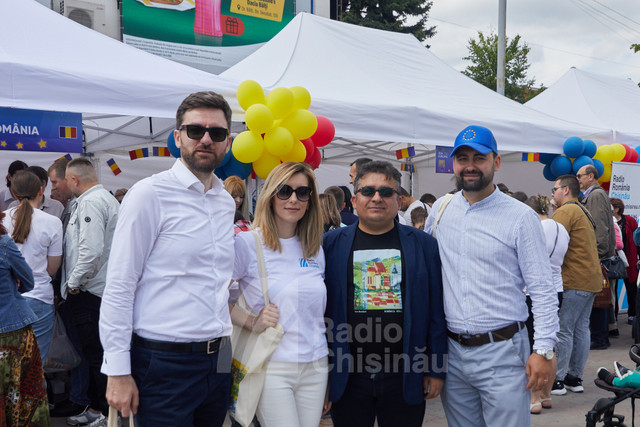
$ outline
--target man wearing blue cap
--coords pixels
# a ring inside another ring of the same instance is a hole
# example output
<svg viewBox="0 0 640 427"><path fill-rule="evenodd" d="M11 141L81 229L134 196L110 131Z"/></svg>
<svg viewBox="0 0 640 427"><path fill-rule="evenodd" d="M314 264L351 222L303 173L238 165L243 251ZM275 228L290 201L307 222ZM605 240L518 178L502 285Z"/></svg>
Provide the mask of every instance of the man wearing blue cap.
<svg viewBox="0 0 640 427"><path fill-rule="evenodd" d="M437 237L442 264L445 312L449 342L449 370L441 397L449 426L483 426L492 425L521 427L530 425L530 390L540 390L554 375L551 362L558 329L557 298L552 282L544 235L539 218L529 207L496 189L493 178L501 163L495 138L489 129L481 126L468 126L457 136L452 154L454 158L453 167L459 191L450 199L442 198L435 203L425 225L425 231ZM528 316L524 291L525 287L532 298L534 319L534 353L530 351L525 322Z"/></svg>

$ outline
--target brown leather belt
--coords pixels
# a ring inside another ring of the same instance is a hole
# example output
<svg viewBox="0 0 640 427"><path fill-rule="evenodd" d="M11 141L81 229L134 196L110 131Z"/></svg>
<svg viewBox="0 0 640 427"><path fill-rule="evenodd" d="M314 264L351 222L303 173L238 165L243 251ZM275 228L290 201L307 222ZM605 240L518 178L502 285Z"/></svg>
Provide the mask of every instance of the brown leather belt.
<svg viewBox="0 0 640 427"><path fill-rule="evenodd" d="M464 346L479 346L494 342L498 342L511 339L516 333L525 327L525 322L519 321L500 329L481 334L476 334L472 335L466 334L457 334L447 329L447 336L460 344Z"/></svg>
<svg viewBox="0 0 640 427"><path fill-rule="evenodd" d="M210 354L217 353L221 347L222 349L230 338L224 337L217 338L204 342L167 342L148 339L141 337L134 333L132 341L134 345L152 350L179 353L203 353Z"/></svg>

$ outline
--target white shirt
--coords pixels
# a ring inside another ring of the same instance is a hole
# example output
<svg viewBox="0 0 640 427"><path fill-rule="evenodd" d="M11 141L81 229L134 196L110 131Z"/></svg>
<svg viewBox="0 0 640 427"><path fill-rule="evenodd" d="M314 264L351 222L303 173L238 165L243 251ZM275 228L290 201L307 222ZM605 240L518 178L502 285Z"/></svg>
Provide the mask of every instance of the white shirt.
<svg viewBox="0 0 640 427"><path fill-rule="evenodd" d="M550 262L553 280L555 286L556 292L563 292L563 284L561 271L561 267L563 263L564 257L567 251L570 238L568 233L563 225L551 219L546 219L541 222L546 241L547 254L550 255Z"/></svg>
<svg viewBox="0 0 640 427"><path fill-rule="evenodd" d="M325 259L322 249L313 257L309 259L303 258L301 242L297 236L289 239L280 239L282 253L263 246L266 270L269 281L269 300L279 308L279 321L285 332L278 347L269 360L283 362L306 363L321 359L328 354L324 316L327 298L324 280ZM257 261L255 239L249 231L237 235L235 243L236 256L233 276L238 282L248 304L256 313L265 307Z"/></svg>
<svg viewBox="0 0 640 427"><path fill-rule="evenodd" d="M404 213L404 218L407 223L407 225L412 225L411 217L411 213L414 209L418 207L422 207L426 210L427 216L430 214L430 210L431 210L430 206L425 203L424 203L419 200L417 200L412 203L409 206Z"/></svg>
<svg viewBox="0 0 640 427"><path fill-rule="evenodd" d="M98 184L85 191L82 195L78 197L71 213L65 234L64 241L65 248L62 275L62 296L66 298L68 287L89 292L101 298L105 285L107 268L113 235L118 217L119 203L102 185Z"/></svg>
<svg viewBox="0 0 640 427"><path fill-rule="evenodd" d="M528 318L528 311L523 291L526 286L532 300L534 319L534 349L552 349L556 343L559 324L557 312L558 304L540 219L531 208L494 188L493 193L484 199L471 205L460 191L455 194L446 208L439 222L436 235L442 264L444 305L448 329L456 333L479 334L498 329ZM431 234L436 215L429 215L425 225L425 232ZM440 198L434 203L433 212L437 212L444 198Z"/></svg>
<svg viewBox="0 0 640 427"><path fill-rule="evenodd" d="M129 191L122 204L109 263L106 288L102 300L100 320L100 336L104 351L102 372L107 375L125 375L130 373L130 343L133 332L144 338L176 342L200 342L231 335L232 327L228 307L228 287L232 276L234 257L234 237L233 224L235 204L217 177L213 176L213 188L204 193L204 185L178 159L170 170L154 175L135 184Z"/></svg>
<svg viewBox="0 0 640 427"><path fill-rule="evenodd" d="M29 234L25 242L16 244L33 272L34 280L34 289L21 295L40 300L48 304L53 304L54 300L53 288L51 284L51 278L47 271L47 256L62 256L62 222L54 216L34 208ZM10 236L13 232L14 226L13 218L17 208L11 208L5 212L6 216L3 219L3 224Z"/></svg>

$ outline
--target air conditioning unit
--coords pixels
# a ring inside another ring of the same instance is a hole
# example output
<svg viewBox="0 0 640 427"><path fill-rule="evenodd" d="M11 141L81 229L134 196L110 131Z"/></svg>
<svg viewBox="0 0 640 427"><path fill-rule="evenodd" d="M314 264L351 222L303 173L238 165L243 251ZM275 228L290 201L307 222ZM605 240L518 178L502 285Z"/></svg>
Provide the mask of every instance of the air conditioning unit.
<svg viewBox="0 0 640 427"><path fill-rule="evenodd" d="M120 13L118 9L116 0L54 0L52 9L78 23L115 39L121 40L120 21Z"/></svg>

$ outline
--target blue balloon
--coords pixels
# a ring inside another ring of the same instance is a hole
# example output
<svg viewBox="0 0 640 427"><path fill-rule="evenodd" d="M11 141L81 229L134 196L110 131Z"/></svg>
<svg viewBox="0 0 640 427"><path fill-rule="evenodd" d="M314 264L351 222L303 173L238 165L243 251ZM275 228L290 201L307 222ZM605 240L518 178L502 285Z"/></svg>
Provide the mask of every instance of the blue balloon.
<svg viewBox="0 0 640 427"><path fill-rule="evenodd" d="M540 163L547 165L549 165L555 158L559 156L559 154L545 153L540 153L539 158Z"/></svg>
<svg viewBox="0 0 640 427"><path fill-rule="evenodd" d="M552 182L556 180L557 178L551 171L551 167L548 163L543 169L543 174L544 178Z"/></svg>
<svg viewBox="0 0 640 427"><path fill-rule="evenodd" d="M567 139L563 146L563 151L566 156L572 158L576 158L582 155L584 151L584 143L581 138L573 136Z"/></svg>
<svg viewBox="0 0 640 427"><path fill-rule="evenodd" d="M599 160L597 159L593 159L593 166L597 169L598 173L598 176L602 176L604 172L605 168L603 163Z"/></svg>
<svg viewBox="0 0 640 427"><path fill-rule="evenodd" d="M227 177L232 176L237 176L242 179L246 179L250 175L253 168L252 163L243 163L239 161L232 155L228 162L223 169Z"/></svg>
<svg viewBox="0 0 640 427"><path fill-rule="evenodd" d="M227 165L232 156L232 151L230 148L229 150L225 155L221 163L218 168L221 168Z"/></svg>
<svg viewBox="0 0 640 427"><path fill-rule="evenodd" d="M640 163L640 146L638 146L634 149L638 152L639 156L639 159L638 157L637 163Z"/></svg>
<svg viewBox="0 0 640 427"><path fill-rule="evenodd" d="M221 180L223 181L228 177L225 172L223 167L219 167L214 170L214 174Z"/></svg>
<svg viewBox="0 0 640 427"><path fill-rule="evenodd" d="M583 155L587 156L591 158L595 155L597 151L597 147L595 143L591 140L586 139L588 140L584 140L584 150Z"/></svg>
<svg viewBox="0 0 640 427"><path fill-rule="evenodd" d="M584 166L589 165L593 165L593 160L589 157L585 155L583 155L573 160L572 171L576 175L580 169Z"/></svg>
<svg viewBox="0 0 640 427"><path fill-rule="evenodd" d="M171 131L167 139L167 144L169 151L172 156L176 158L180 158L181 156L180 150L176 145L173 131Z"/></svg>
<svg viewBox="0 0 640 427"><path fill-rule="evenodd" d="M559 156L551 162L550 167L551 172L557 177L567 174L571 173L572 167L572 162L568 157L564 156Z"/></svg>

